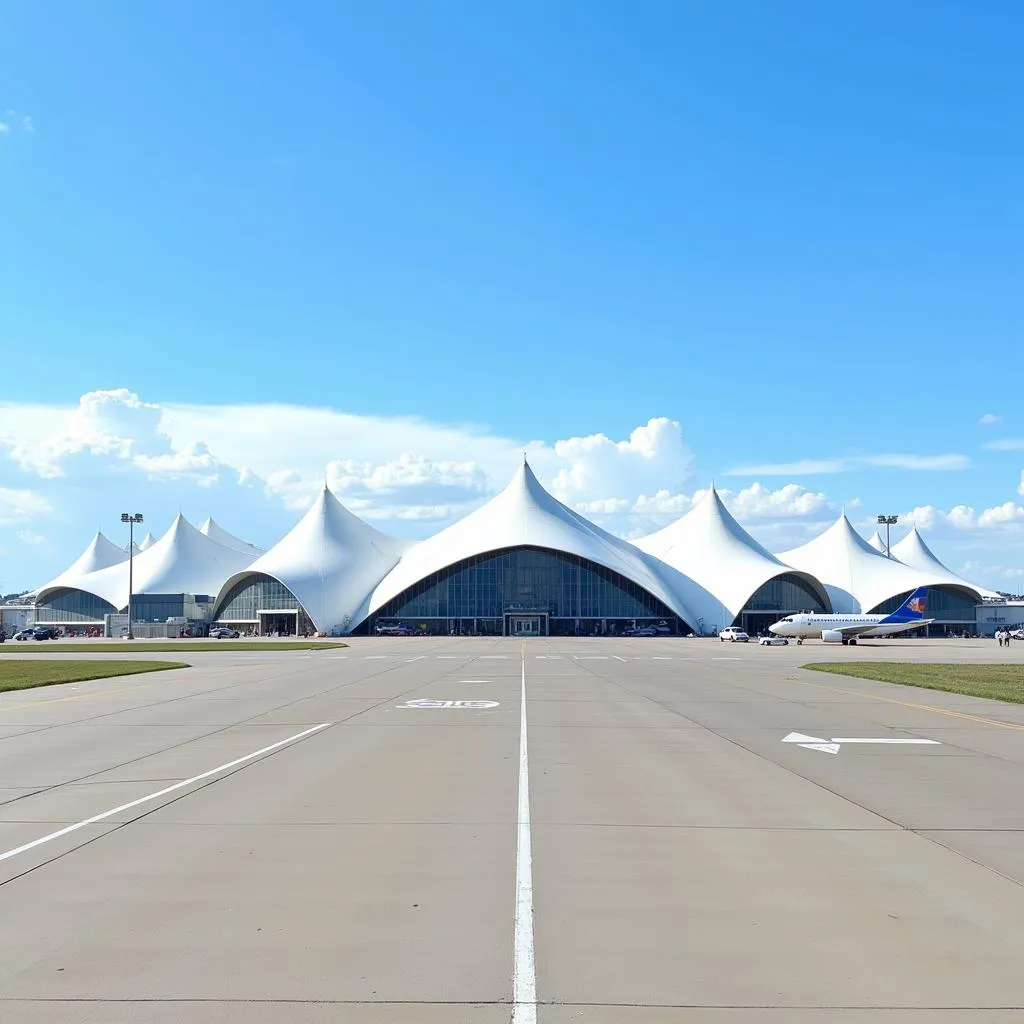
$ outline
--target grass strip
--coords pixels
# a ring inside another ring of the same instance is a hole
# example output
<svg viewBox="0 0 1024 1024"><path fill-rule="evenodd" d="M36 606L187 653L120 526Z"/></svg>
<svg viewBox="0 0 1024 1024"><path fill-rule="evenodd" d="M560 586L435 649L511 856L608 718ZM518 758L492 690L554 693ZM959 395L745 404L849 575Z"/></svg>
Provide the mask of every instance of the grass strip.
<svg viewBox="0 0 1024 1024"><path fill-rule="evenodd" d="M142 640L98 643L71 640L45 641L25 641L17 642L9 640L0 646L0 653L28 654L33 653L105 653L110 654L186 652L249 652L302 651L343 648L349 645L339 642L295 641L275 641L199 640L146 641Z"/></svg>
<svg viewBox="0 0 1024 1024"><path fill-rule="evenodd" d="M1007 663L984 664L880 662L811 663L802 666L809 670L998 700L1024 704L1024 665Z"/></svg>
<svg viewBox="0 0 1024 1024"><path fill-rule="evenodd" d="M103 661L99 660L77 661L45 661L8 659L0 662L0 692L27 689L42 686L189 667L186 663L157 661Z"/></svg>

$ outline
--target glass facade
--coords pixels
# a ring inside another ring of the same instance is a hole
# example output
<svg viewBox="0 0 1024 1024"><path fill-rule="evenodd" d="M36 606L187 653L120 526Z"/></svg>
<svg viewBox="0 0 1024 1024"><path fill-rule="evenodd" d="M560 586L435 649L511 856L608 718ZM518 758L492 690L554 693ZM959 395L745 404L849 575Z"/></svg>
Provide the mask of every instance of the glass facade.
<svg viewBox="0 0 1024 1024"><path fill-rule="evenodd" d="M926 617L949 622L967 623L976 621L976 607L979 601L968 591L951 586L930 588L926 600ZM898 609L912 592L908 591L891 598L870 610L872 614L890 614Z"/></svg>
<svg viewBox="0 0 1024 1024"><path fill-rule="evenodd" d="M114 614L119 610L98 596L80 590L70 589L60 589L51 594L44 603L36 606L36 622L48 624L55 623L72 623L79 622L102 623L106 614Z"/></svg>
<svg viewBox="0 0 1024 1024"><path fill-rule="evenodd" d="M783 615L802 611L825 612L830 611L814 586L794 574L785 574L766 582L751 596L735 623L752 635L765 631Z"/></svg>
<svg viewBox="0 0 1024 1024"><path fill-rule="evenodd" d="M299 602L285 585L271 577L258 574L244 578L231 587L215 614L216 620L226 622L257 622L259 610L270 610L291 611L300 609Z"/></svg>
<svg viewBox="0 0 1024 1024"><path fill-rule="evenodd" d="M662 602L620 574L574 555L540 548L520 547L475 556L428 576L391 600L375 614L369 628L378 623L406 622L431 632L469 631L500 634L512 630L509 620L524 621L535 616L544 632L563 634L579 632L618 632L639 620L663 621L672 633L682 630L682 623Z"/></svg>

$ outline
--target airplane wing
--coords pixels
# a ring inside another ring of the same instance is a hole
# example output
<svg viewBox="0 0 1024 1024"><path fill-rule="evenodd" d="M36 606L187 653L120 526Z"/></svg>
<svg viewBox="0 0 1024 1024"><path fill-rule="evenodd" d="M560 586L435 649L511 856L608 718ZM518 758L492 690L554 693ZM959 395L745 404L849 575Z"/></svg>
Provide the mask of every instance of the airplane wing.
<svg viewBox="0 0 1024 1024"><path fill-rule="evenodd" d="M874 632L875 637L881 637L923 627L937 620L933 619L920 619L904 623L881 623L873 625L846 627L841 630L844 636L854 636L861 635L866 632Z"/></svg>
<svg viewBox="0 0 1024 1024"><path fill-rule="evenodd" d="M837 627L835 631L841 633L843 637L855 637L879 628L879 623L864 623L860 624L852 625L841 627ZM917 626L919 622L912 625Z"/></svg>

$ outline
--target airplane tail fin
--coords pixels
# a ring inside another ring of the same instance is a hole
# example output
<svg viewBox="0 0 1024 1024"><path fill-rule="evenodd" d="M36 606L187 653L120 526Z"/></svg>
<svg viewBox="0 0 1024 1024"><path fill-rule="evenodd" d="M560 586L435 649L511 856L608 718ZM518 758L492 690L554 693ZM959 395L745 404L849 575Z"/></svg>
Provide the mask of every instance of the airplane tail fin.
<svg viewBox="0 0 1024 1024"><path fill-rule="evenodd" d="M920 587L911 593L905 602L894 612L882 620L880 625L891 624L908 623L923 619L926 611L928 587Z"/></svg>

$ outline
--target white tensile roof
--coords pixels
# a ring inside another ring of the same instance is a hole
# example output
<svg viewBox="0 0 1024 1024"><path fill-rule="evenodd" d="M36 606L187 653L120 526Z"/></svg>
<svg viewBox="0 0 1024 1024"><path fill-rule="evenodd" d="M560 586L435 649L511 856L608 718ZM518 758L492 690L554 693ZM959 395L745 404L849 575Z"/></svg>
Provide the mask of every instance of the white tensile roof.
<svg viewBox="0 0 1024 1024"><path fill-rule="evenodd" d="M155 543L155 539L151 533L147 532L144 538L138 544L139 551L144 551L146 550Z"/></svg>
<svg viewBox="0 0 1024 1024"><path fill-rule="evenodd" d="M704 587L721 603L722 611L713 620L728 625L746 605L752 595L765 583L783 574L799 576L821 594L822 588L813 576L790 567L771 554L743 529L727 509L713 485L709 491L682 517L663 529L634 541L636 546L665 562Z"/></svg>
<svg viewBox="0 0 1024 1024"><path fill-rule="evenodd" d="M934 554L921 536L915 525L902 540L892 546L892 555L913 568L946 577L949 584L968 588L983 597L998 598L998 593L977 586L965 580L947 568Z"/></svg>
<svg viewBox="0 0 1024 1024"><path fill-rule="evenodd" d="M225 547L200 532L179 514L165 534L148 548L133 558L133 593L215 595L225 579L249 565L255 557ZM68 570L40 592L37 600L43 602L46 591L58 587L77 589L96 595L120 610L127 606L129 569L126 553L120 552L122 561L96 571L86 572Z"/></svg>
<svg viewBox="0 0 1024 1024"><path fill-rule="evenodd" d="M319 631L349 630L366 616L369 595L384 576L398 562L409 543L381 533L348 511L326 486L318 498L299 522L284 538L246 568L225 581L220 590L218 604L235 583L252 574L265 574L284 584L300 603Z"/></svg>
<svg viewBox="0 0 1024 1024"><path fill-rule="evenodd" d="M373 613L403 591L432 574L468 558L508 548L528 546L573 554L611 569L639 585L694 627L700 615L713 616L718 603L697 584L629 543L601 529L548 494L525 461L506 488L494 498L459 521L410 549L376 588L369 603L368 613Z"/></svg>
<svg viewBox="0 0 1024 1024"><path fill-rule="evenodd" d="M923 586L949 585L949 577L931 571L914 568L877 551L857 533L844 512L834 524L817 537L797 548L778 554L780 560L814 576L824 584L829 594L835 612L866 613L887 599Z"/></svg>
<svg viewBox="0 0 1024 1024"><path fill-rule="evenodd" d="M220 526L212 517L208 517L199 528L200 532L221 544L232 549L257 557L263 553L263 549L236 537Z"/></svg>
<svg viewBox="0 0 1024 1024"><path fill-rule="evenodd" d="M877 530L868 541L870 546L880 553L886 554L886 546L885 542L878 532Z"/></svg>
<svg viewBox="0 0 1024 1024"><path fill-rule="evenodd" d="M103 533L98 531L78 559L53 580L37 591L38 594L57 588L76 587L77 583L67 581L76 581L89 574L128 561L128 552L110 541Z"/></svg>

